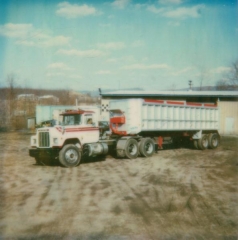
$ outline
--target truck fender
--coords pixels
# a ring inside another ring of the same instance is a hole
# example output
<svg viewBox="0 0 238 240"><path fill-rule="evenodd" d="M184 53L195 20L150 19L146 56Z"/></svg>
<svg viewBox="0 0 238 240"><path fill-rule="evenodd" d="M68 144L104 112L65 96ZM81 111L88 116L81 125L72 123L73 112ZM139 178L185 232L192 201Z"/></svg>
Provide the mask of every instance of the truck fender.
<svg viewBox="0 0 238 240"><path fill-rule="evenodd" d="M80 139L74 138L70 139L65 140L65 141L63 145L64 146L68 144L72 144L79 148L81 151L82 149L82 145L80 141L78 140Z"/></svg>
<svg viewBox="0 0 238 240"><path fill-rule="evenodd" d="M126 143L128 139L129 138L124 138L119 140L118 141L116 147L117 156L119 157L123 157L121 158L125 157L125 149L124 151Z"/></svg>

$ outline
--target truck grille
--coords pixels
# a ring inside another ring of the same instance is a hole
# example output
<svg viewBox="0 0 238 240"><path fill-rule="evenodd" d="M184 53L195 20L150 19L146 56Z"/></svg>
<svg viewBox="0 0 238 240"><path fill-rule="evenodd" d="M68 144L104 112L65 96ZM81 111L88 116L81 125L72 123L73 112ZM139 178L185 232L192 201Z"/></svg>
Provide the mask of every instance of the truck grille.
<svg viewBox="0 0 238 240"><path fill-rule="evenodd" d="M40 132L39 135L39 147L49 147L50 145L50 143L49 132Z"/></svg>

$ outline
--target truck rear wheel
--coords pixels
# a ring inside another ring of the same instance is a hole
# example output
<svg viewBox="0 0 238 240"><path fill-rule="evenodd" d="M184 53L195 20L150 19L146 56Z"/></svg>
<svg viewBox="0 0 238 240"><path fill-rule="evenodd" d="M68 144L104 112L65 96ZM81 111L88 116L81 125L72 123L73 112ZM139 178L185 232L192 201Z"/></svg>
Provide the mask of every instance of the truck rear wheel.
<svg viewBox="0 0 238 240"><path fill-rule="evenodd" d="M213 149L218 147L220 142L220 138L219 134L215 133L210 133L208 136L208 140L209 148Z"/></svg>
<svg viewBox="0 0 238 240"><path fill-rule="evenodd" d="M135 139L131 138L127 140L125 147L125 155L130 159L138 158L137 157L139 153L139 150L138 143Z"/></svg>
<svg viewBox="0 0 238 240"><path fill-rule="evenodd" d="M209 143L208 140L208 136L205 134L204 133L200 139L198 139L198 147L200 150L204 150L208 148Z"/></svg>
<svg viewBox="0 0 238 240"><path fill-rule="evenodd" d="M153 140L149 138L144 138L140 141L139 146L139 150L141 155L145 157L149 157L153 155L155 149Z"/></svg>
<svg viewBox="0 0 238 240"><path fill-rule="evenodd" d="M59 160L61 164L65 167L74 167L80 164L81 156L81 154L79 150L75 145L71 144L66 144L62 149L59 154Z"/></svg>

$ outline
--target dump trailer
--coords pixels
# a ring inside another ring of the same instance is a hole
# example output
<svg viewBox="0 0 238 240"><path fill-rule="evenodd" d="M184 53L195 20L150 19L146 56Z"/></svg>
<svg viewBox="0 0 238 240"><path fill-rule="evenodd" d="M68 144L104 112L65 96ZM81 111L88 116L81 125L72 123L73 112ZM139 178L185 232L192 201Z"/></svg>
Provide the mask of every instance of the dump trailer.
<svg viewBox="0 0 238 240"><path fill-rule="evenodd" d="M177 144L185 139L193 144L195 148L203 150L209 148L213 149L219 145L220 137L218 132L219 124L219 109L215 104L205 103L192 103L184 101L158 100L144 99L123 99L109 101L110 120L109 125L111 131L101 131L99 123L100 115L98 112L83 110L75 110L62 113L63 121L62 125L37 129L36 135L31 137L31 147L28 152L39 163L41 159L47 157L53 160L58 160L64 167L73 167L79 165L81 160L82 156L89 156L106 155L110 149L116 152L117 156L121 158L135 158L139 155L145 157L149 157L153 155L155 151L162 148L167 143L172 143Z"/></svg>

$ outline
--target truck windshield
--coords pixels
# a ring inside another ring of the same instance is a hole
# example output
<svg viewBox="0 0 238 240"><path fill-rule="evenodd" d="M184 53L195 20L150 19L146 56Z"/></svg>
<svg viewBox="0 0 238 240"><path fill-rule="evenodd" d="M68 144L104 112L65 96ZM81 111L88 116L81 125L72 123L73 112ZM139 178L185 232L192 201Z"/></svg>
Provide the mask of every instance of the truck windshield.
<svg viewBox="0 0 238 240"><path fill-rule="evenodd" d="M65 115L63 118L63 125L80 125L81 123L81 115L79 114L75 115Z"/></svg>

